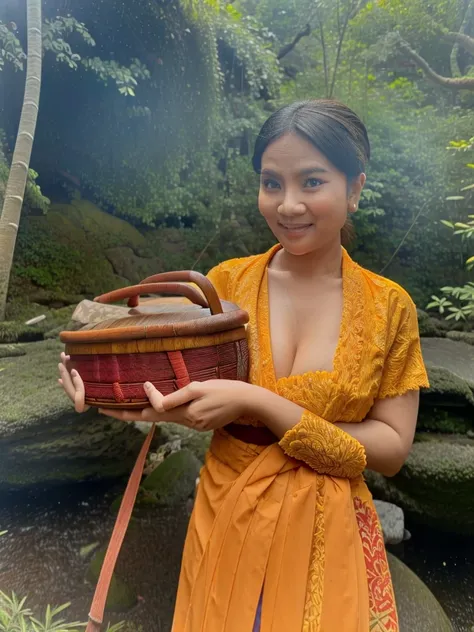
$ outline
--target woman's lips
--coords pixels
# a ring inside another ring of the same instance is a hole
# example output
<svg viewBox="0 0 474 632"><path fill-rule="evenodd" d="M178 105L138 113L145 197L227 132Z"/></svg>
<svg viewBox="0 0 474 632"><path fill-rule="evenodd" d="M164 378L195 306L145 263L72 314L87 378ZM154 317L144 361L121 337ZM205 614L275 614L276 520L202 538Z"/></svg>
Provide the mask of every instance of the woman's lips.
<svg viewBox="0 0 474 632"><path fill-rule="evenodd" d="M287 224L279 223L280 228L281 228L289 235L293 235L297 236L303 234L310 228L314 225L310 223L302 224Z"/></svg>

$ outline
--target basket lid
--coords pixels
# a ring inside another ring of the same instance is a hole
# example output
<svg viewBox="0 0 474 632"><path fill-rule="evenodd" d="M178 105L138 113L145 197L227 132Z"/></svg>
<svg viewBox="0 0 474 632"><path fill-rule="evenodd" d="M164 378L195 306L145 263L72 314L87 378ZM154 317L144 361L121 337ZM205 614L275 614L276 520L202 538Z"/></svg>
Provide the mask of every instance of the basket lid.
<svg viewBox="0 0 474 632"><path fill-rule="evenodd" d="M220 300L212 283L203 275L195 271L177 271L158 274L143 280L140 284L119 289L97 297L93 301L106 304L126 299L130 308L127 315L116 318L108 318L100 322L87 325L78 331L61 331L60 340L65 343L90 343L135 340L150 338L208 335L241 327L248 322L248 314L233 303ZM151 299L140 302L140 297L144 294L173 294L181 297ZM190 303L184 302L182 298L189 299Z"/></svg>

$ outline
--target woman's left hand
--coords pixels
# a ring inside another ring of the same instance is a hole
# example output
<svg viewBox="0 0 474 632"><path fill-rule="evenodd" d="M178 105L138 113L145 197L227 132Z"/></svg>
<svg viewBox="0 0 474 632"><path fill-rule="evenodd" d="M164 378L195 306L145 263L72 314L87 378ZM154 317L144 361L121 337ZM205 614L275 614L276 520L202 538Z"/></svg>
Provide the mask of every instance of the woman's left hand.
<svg viewBox="0 0 474 632"><path fill-rule="evenodd" d="M203 382L194 382L165 397L151 384L147 382L143 386L152 406L139 411L104 409L99 410L104 414L123 421L172 422L181 424L199 431L208 431L220 428L237 419L246 413L252 387L248 383L235 380L216 379Z"/></svg>

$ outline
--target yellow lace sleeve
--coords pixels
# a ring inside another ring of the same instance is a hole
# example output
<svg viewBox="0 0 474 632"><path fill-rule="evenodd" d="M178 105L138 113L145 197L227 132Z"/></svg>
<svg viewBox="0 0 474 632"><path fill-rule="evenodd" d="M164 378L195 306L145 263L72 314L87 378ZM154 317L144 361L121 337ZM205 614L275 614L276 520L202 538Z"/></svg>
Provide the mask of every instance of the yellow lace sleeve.
<svg viewBox="0 0 474 632"><path fill-rule="evenodd" d="M216 266L209 271L206 276L211 282L215 288L219 297L223 300L228 300L228 267L225 262Z"/></svg>
<svg viewBox="0 0 474 632"><path fill-rule="evenodd" d="M391 397L401 395L411 390L415 390L425 387L429 387L429 382L422 355L417 316L415 305L407 293L403 292L397 297L392 308L392 312L387 329L388 333L388 351L384 363L381 382L377 398Z"/></svg>
<svg viewBox="0 0 474 632"><path fill-rule="evenodd" d="M302 461L319 473L344 478L355 478L363 472L366 466L366 457L365 450L361 443L338 427L308 411L304 411L300 421L282 437L279 444L286 454L291 457Z"/></svg>

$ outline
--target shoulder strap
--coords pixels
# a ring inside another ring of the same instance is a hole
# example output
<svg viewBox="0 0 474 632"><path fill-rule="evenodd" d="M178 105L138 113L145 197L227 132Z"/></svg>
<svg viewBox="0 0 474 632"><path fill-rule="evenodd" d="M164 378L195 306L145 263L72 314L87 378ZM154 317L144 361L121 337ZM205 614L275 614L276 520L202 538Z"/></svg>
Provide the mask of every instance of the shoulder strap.
<svg viewBox="0 0 474 632"><path fill-rule="evenodd" d="M104 613L107 596L113 573L131 516L141 480L146 458L154 433L156 424L153 423L139 454L129 479L121 504L97 584L91 607L86 632L100 632Z"/></svg>

